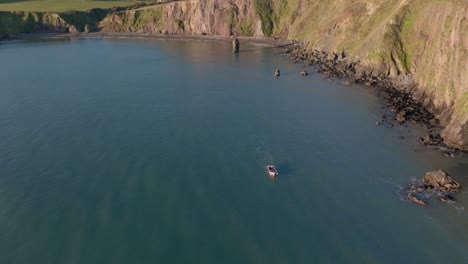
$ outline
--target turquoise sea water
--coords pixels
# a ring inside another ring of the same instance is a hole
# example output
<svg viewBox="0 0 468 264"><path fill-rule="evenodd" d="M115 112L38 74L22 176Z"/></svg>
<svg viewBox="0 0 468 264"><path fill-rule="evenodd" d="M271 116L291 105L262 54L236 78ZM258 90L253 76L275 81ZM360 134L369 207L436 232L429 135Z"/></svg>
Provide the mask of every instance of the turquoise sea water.
<svg viewBox="0 0 468 264"><path fill-rule="evenodd" d="M444 169L463 185L468 186L468 157L451 159L418 144L419 128L397 126L391 129L374 125L384 111L375 89L356 85L345 87L338 81L323 80L318 73L302 79L298 74L303 66L289 63L277 54L279 50L259 45L243 43L239 55L230 53L230 43L222 41L185 40L98 39L84 39L6 43L0 46L0 263L24 264L105 263L447 263L468 263L468 191L457 194L457 204L443 205L433 197L426 209L409 203L400 189L429 170ZM274 182L266 175L265 165L275 163L281 175ZM278 66L283 74L278 80L271 76Z"/></svg>

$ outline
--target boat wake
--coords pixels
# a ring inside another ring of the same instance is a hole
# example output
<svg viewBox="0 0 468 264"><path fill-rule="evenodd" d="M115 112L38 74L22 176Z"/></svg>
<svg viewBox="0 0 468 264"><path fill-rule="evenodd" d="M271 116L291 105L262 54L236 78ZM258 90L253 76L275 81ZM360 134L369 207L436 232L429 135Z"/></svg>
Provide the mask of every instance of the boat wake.
<svg viewBox="0 0 468 264"><path fill-rule="evenodd" d="M262 158L261 162L261 166L264 167L266 163L267 164L274 164L274 161L272 153L264 142L260 140L259 139L256 143L256 152L260 154Z"/></svg>

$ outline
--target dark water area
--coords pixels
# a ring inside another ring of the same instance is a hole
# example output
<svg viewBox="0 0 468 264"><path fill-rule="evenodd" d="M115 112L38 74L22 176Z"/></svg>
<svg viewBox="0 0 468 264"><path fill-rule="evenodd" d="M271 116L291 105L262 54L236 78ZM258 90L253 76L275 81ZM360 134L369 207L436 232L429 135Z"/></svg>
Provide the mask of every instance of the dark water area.
<svg viewBox="0 0 468 264"><path fill-rule="evenodd" d="M304 66L290 63L278 54L279 50L259 45L242 43L240 54L232 55L230 43L222 41L181 40L101 39L84 39L4 43L0 50L0 263L24 264L103 263L457 263L468 263L468 191L457 194L457 203L445 205L433 197L424 208L409 202L400 190L429 170L444 169L463 185L468 186L468 158L464 156L454 159L445 157L438 151L421 146L416 140L421 132L416 126L390 128L375 125L382 115L382 102L374 88L355 85L348 87L337 81L323 80L320 74L312 74L305 78L298 75ZM264 166L275 163L280 173L276 180L270 180ZM279 79L273 78L273 71L280 67L282 74Z"/></svg>

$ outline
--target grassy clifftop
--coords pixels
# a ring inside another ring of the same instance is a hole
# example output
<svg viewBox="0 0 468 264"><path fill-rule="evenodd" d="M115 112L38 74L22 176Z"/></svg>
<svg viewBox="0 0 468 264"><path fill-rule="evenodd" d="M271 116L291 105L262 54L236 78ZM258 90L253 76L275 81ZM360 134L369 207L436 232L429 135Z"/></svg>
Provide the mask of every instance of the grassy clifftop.
<svg viewBox="0 0 468 264"><path fill-rule="evenodd" d="M0 0L0 11L13 11L36 12L53 12L76 11L83 11L95 8L99 8L104 9L110 8L118 6L127 6L132 5L136 1L128 0L61 0Z"/></svg>

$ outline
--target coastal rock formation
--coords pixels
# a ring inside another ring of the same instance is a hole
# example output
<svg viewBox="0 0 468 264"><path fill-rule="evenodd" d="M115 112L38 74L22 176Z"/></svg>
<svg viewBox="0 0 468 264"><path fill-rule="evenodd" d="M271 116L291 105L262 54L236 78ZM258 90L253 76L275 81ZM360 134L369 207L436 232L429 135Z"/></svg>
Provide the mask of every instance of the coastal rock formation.
<svg viewBox="0 0 468 264"><path fill-rule="evenodd" d="M278 69L276 69L274 73L274 77L278 78L280 75L280 70Z"/></svg>
<svg viewBox="0 0 468 264"><path fill-rule="evenodd" d="M446 172L442 170L437 170L439 171L427 172L425 175L422 179L422 183L426 185L430 189L434 189L438 191L447 192L457 192L461 191L461 185L457 182L452 179Z"/></svg>
<svg viewBox="0 0 468 264"><path fill-rule="evenodd" d="M446 203L453 202L455 201L453 196L449 195L442 195L444 196L440 196L439 199L442 203Z"/></svg>
<svg viewBox="0 0 468 264"><path fill-rule="evenodd" d="M89 33L93 31L91 26L88 24L86 24L83 31L85 33Z"/></svg>
<svg viewBox="0 0 468 264"><path fill-rule="evenodd" d="M427 172L423 177L420 183L416 183L410 184L407 188L402 190L406 195L409 201L417 203L421 205L427 205L427 202L420 198L429 199L434 196L443 203L451 203L455 202L455 197L454 199L453 193L460 192L462 188L460 184L452 179L446 172L442 170Z"/></svg>
<svg viewBox="0 0 468 264"><path fill-rule="evenodd" d="M424 206L428 204L427 203L421 199L417 198L414 194L410 193L407 196L409 200L416 203Z"/></svg>
<svg viewBox="0 0 468 264"><path fill-rule="evenodd" d="M234 38L232 44L233 53L238 53L240 48L240 46L238 38Z"/></svg>
<svg viewBox="0 0 468 264"><path fill-rule="evenodd" d="M420 138L419 141L424 144L430 146L436 146L442 143L442 138L439 134L435 135L430 134L428 135Z"/></svg>
<svg viewBox="0 0 468 264"><path fill-rule="evenodd" d="M78 31L74 25L70 25L72 26L69 26L68 31L70 33L78 33Z"/></svg>

